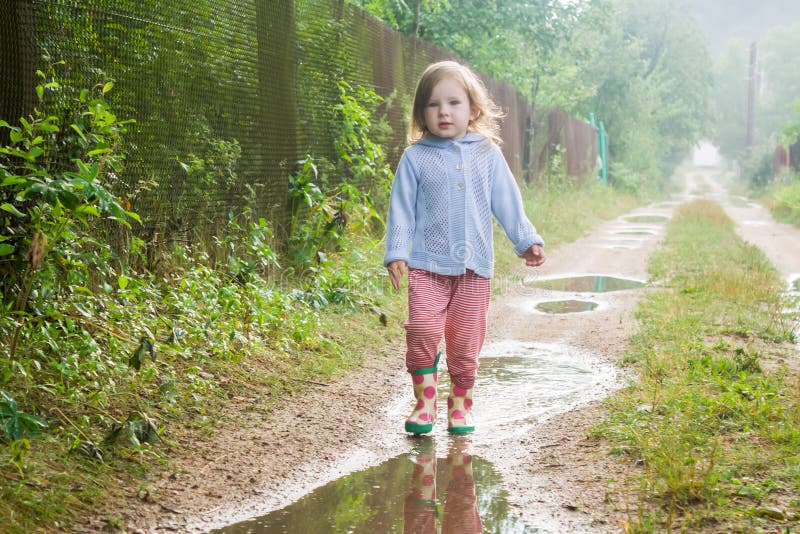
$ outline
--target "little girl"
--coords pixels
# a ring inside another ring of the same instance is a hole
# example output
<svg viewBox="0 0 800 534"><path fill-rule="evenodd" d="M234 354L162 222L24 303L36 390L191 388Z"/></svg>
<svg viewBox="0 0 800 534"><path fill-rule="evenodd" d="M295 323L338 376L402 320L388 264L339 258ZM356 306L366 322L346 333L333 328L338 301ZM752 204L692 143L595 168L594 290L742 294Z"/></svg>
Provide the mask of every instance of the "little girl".
<svg viewBox="0 0 800 534"><path fill-rule="evenodd" d="M498 136L500 112L481 81L470 69L456 62L445 61L432 64L423 72L416 89L410 122L409 143L399 163L392 189L387 225L385 264L394 288L399 290L403 276L408 275L409 318L406 324L406 365L412 379L416 405L405 424L406 431L417 434L431 432L435 420L438 352L439 341L444 337L447 365L451 380L448 402L448 432L462 434L475 431L471 416L472 392L478 368L478 357L485 338L493 263L492 214L500 222L516 253L530 267L544 263L543 241L525 215L520 192L500 149Z"/></svg>

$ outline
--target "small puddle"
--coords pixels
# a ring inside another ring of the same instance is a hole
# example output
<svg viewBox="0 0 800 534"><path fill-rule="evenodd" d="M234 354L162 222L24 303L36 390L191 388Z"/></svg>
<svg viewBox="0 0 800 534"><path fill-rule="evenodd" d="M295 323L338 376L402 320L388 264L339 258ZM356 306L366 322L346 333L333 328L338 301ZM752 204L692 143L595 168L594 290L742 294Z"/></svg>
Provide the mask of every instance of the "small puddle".
<svg viewBox="0 0 800 534"><path fill-rule="evenodd" d="M581 313L580 312L592 311L597 308L598 303L589 301L573 300L559 300L555 301L549 301L538 303L535 307L536 309L545 313L552 314Z"/></svg>
<svg viewBox="0 0 800 534"><path fill-rule="evenodd" d="M419 438L414 452L393 458L381 464L346 476L322 486L297 502L259 518L237 523L211 532L229 534L316 533L330 532L353 533L400 533L404 532L454 534L479 532L526 533L536 532L513 514L500 477L489 462L468 453L468 438L449 438L447 456L438 458L433 437Z"/></svg>
<svg viewBox="0 0 800 534"><path fill-rule="evenodd" d="M619 231L615 232L615 234L622 235L654 235L658 234L654 231L648 230L630 230L628 231Z"/></svg>
<svg viewBox="0 0 800 534"><path fill-rule="evenodd" d="M668 221L669 217L662 215L639 215L637 216L628 216L624 217L624 221L635 223L658 223Z"/></svg>
<svg viewBox="0 0 800 534"><path fill-rule="evenodd" d="M644 287L646 283L638 280L607 276L587 275L583 276L568 277L545 279L536 279L524 282L526 286L556 291L591 292L598 293L617 291Z"/></svg>

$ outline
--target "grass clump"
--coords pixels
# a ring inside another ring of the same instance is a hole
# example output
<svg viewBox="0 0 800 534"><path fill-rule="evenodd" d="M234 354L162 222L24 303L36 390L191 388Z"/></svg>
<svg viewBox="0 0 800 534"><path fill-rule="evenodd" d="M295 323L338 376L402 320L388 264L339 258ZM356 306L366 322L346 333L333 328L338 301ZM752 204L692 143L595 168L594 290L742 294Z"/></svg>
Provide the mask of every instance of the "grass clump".
<svg viewBox="0 0 800 534"><path fill-rule="evenodd" d="M797 367L780 363L795 341L792 319L784 313L783 280L758 249L736 237L733 224L719 205L709 201L695 201L678 209L669 225L665 244L651 259L650 269L654 278L662 280L667 289L654 291L645 298L636 313L641 328L632 341L625 360L637 368L640 379L610 400L610 417L594 429L615 443L618 453L627 455L641 467L638 501L629 515L628 532L646 532L674 529L684 531L755 531L800 519L798 492L800 485L800 399Z"/></svg>

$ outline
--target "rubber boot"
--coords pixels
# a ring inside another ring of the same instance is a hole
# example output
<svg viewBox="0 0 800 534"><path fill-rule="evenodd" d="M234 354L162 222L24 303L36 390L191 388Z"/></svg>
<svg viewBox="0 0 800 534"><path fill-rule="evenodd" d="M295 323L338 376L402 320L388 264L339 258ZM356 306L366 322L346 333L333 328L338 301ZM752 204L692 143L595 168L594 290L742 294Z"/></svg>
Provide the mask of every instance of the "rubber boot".
<svg viewBox="0 0 800 534"><path fill-rule="evenodd" d="M427 443L422 443L422 449L413 461L414 465L411 484L411 490L404 503L404 533L413 534L437 534L436 520L437 514L436 476L437 463L435 453L435 449L432 439L428 438Z"/></svg>
<svg viewBox="0 0 800 534"><path fill-rule="evenodd" d="M464 434L473 432L475 429L471 413L472 403L472 388L467 389L459 387L451 383L448 399L448 432L455 434Z"/></svg>
<svg viewBox="0 0 800 534"><path fill-rule="evenodd" d="M411 376L413 384L414 395L416 399L416 406L405 422L405 431L416 434L424 434L432 431L436 415L436 391L438 376L437 371L437 367L440 355L438 354L432 367L418 369L412 372Z"/></svg>
<svg viewBox="0 0 800 534"><path fill-rule="evenodd" d="M447 477L448 483L445 496L445 505L441 530L442 534L478 534L484 532L478 508L472 464L472 456L466 452L465 444L455 437L447 458Z"/></svg>

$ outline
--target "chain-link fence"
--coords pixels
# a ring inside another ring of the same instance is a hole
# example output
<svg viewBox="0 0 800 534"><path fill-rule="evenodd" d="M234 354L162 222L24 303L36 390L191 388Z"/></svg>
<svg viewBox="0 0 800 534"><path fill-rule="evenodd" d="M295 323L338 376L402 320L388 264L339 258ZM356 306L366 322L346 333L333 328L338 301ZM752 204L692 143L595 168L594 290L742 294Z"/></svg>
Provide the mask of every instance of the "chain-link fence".
<svg viewBox="0 0 800 534"><path fill-rule="evenodd" d="M136 119L125 138L126 165L113 188L142 218L144 226L137 230L154 251L165 245L217 233L229 214L248 206L280 231L289 218L288 178L305 155L333 157L338 125L334 112L340 100L338 81L372 88L387 100L383 108L392 131L386 144L390 163L396 161L405 143L406 122L416 79L429 62L453 57L434 45L398 34L357 8L338 0L0 0L3 15L0 26L0 118L14 124L31 110L35 102L36 71L53 64L63 83L79 89L113 78L115 85L108 97L117 116ZM508 86L484 76L487 87L507 115L501 127L505 154L518 179L537 180L554 145L566 149L568 173L584 174L594 166L597 151L589 140L591 127L563 114L540 125L524 98Z"/></svg>

